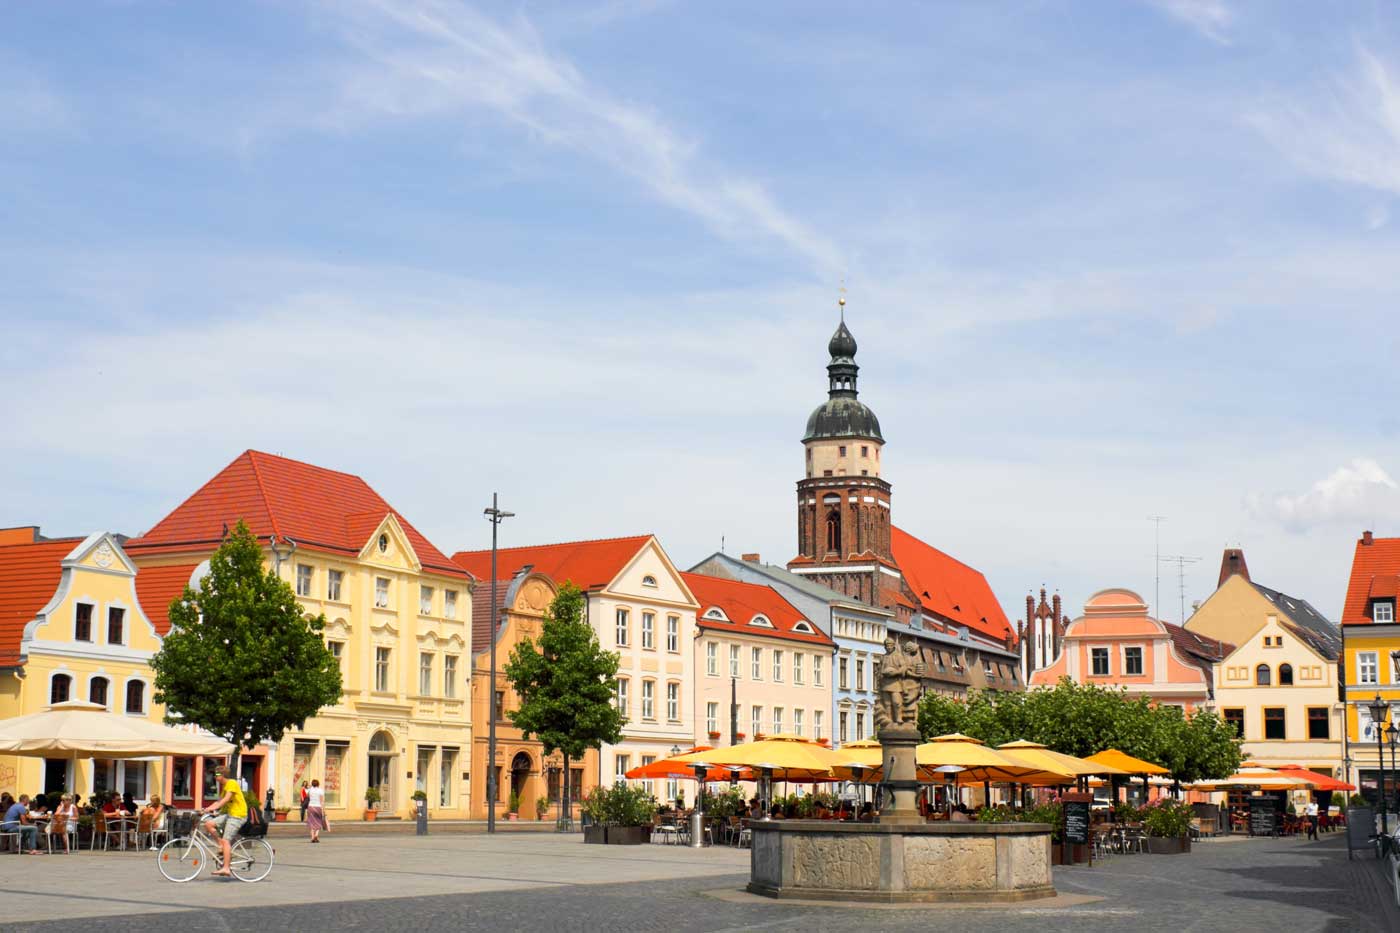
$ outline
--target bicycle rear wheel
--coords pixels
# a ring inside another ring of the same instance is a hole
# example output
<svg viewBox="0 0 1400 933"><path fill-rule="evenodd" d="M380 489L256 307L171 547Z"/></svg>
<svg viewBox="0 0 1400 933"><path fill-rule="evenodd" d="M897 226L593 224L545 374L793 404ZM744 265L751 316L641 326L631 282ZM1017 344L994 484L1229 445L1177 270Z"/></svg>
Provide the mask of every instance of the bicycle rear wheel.
<svg viewBox="0 0 1400 933"><path fill-rule="evenodd" d="M272 847L262 838L242 838L233 846L229 868L235 877L244 882L257 882L266 877L273 867L274 855Z"/></svg>
<svg viewBox="0 0 1400 933"><path fill-rule="evenodd" d="M188 882L198 876L203 866L204 857L202 849L190 838L177 838L166 842L159 850L157 856L158 867L161 873L167 880L177 883Z"/></svg>

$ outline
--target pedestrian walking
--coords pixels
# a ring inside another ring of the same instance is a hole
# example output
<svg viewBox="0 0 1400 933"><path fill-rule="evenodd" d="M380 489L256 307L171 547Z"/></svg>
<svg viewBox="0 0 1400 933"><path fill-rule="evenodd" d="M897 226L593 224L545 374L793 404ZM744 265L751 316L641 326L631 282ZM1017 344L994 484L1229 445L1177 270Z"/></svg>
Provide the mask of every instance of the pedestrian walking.
<svg viewBox="0 0 1400 933"><path fill-rule="evenodd" d="M1319 807L1315 800L1309 800L1305 807L1304 813L1307 826L1307 839L1318 839L1318 834L1317 830L1319 815Z"/></svg>
<svg viewBox="0 0 1400 933"><path fill-rule="evenodd" d="M312 779L310 787L306 789L305 808L305 818L309 831L311 843L319 843L320 833L328 828L324 812L324 792L318 779Z"/></svg>
<svg viewBox="0 0 1400 933"><path fill-rule="evenodd" d="M308 807L308 783L303 781L300 788L299 795L300 818L302 822L306 822Z"/></svg>

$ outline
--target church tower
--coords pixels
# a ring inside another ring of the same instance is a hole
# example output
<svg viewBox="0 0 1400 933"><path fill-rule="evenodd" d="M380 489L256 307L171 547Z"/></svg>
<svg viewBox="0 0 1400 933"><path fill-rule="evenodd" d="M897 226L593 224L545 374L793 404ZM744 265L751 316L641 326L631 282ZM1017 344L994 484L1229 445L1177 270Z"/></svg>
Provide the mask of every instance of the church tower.
<svg viewBox="0 0 1400 933"><path fill-rule="evenodd" d="M845 298L841 298L842 320L829 343L828 400L810 415L802 441L805 451L805 476L797 485L798 515L798 556L789 563L788 568L869 605L893 609L903 580L891 555L891 485L881 478L881 454L884 442L876 415L858 399L857 343L844 321Z"/></svg>

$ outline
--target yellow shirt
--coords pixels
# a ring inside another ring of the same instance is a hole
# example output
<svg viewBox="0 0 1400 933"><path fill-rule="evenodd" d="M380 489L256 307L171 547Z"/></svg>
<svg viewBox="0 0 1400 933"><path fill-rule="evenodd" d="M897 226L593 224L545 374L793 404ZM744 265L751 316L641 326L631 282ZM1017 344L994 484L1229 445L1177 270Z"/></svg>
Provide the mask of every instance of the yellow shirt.
<svg viewBox="0 0 1400 933"><path fill-rule="evenodd" d="M231 778L225 782L224 793L230 795L230 801L222 808L222 812L234 818L247 819L247 805L238 782Z"/></svg>

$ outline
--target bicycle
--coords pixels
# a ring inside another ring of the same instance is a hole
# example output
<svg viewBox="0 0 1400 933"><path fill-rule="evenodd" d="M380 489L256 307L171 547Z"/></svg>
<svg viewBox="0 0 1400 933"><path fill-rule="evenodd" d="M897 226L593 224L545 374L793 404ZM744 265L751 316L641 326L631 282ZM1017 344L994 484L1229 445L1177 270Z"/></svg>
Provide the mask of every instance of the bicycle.
<svg viewBox="0 0 1400 933"><path fill-rule="evenodd" d="M217 864L221 857L217 841L209 837L200 827L200 822L193 813L184 813L171 820L172 838L160 847L157 853L158 869L167 880L177 883L189 882L201 873L205 864L211 861ZM229 867L234 878L249 883L260 881L270 873L274 860L274 850L264 839L240 836L232 845Z"/></svg>

